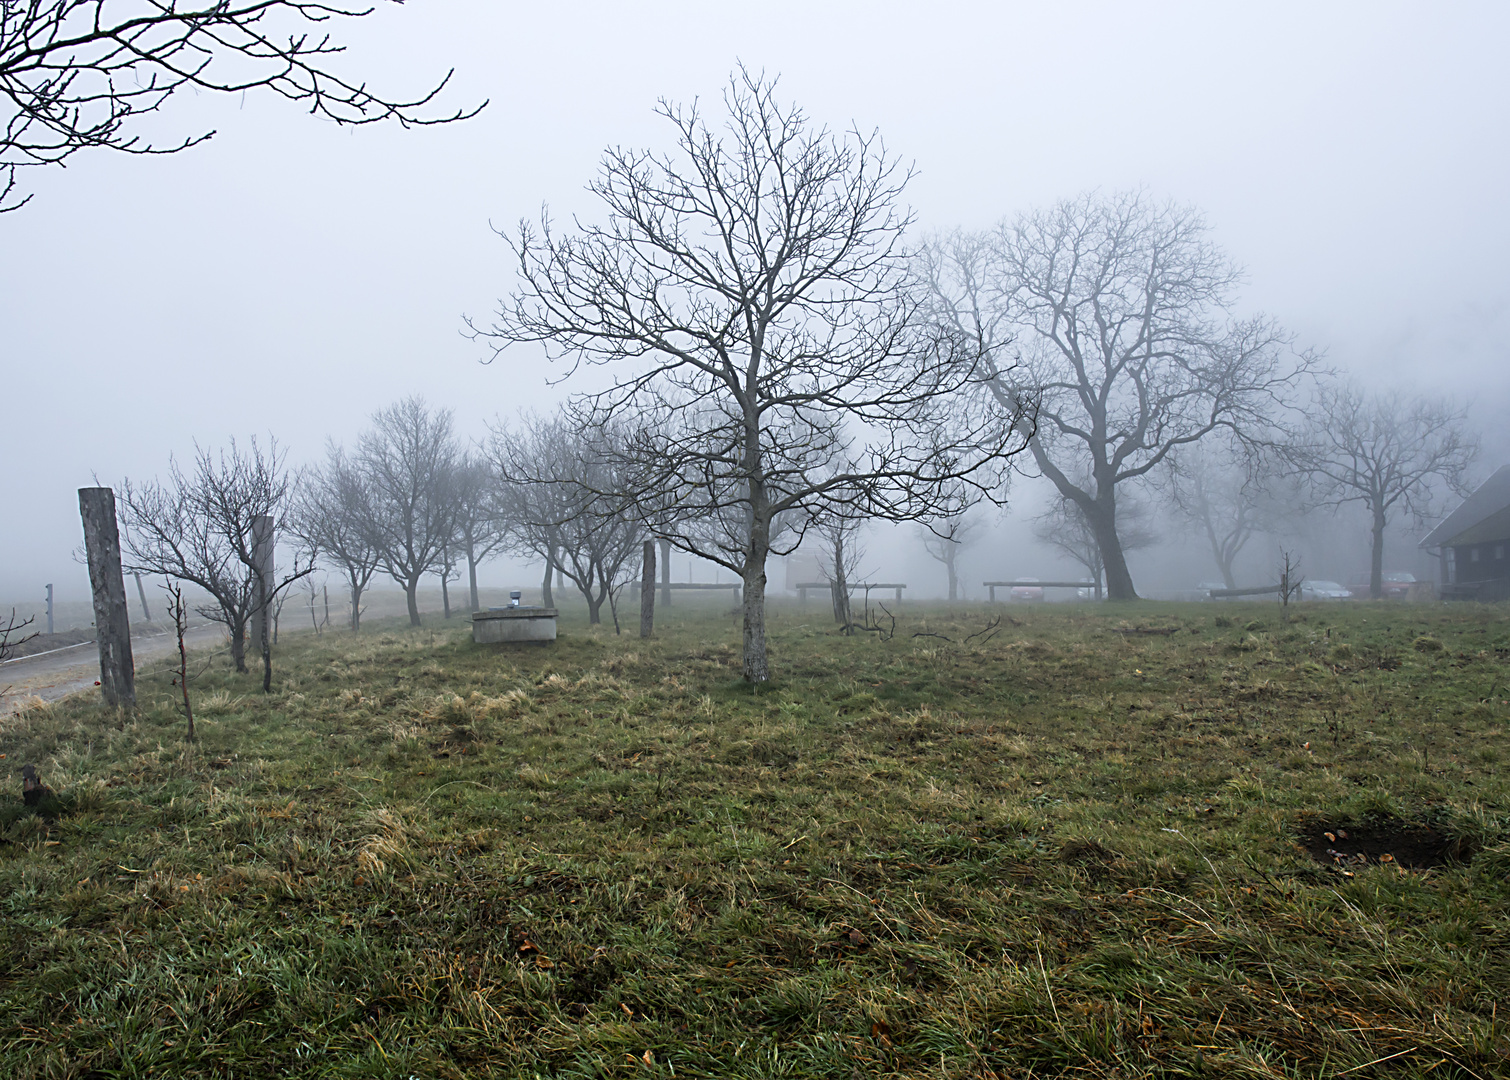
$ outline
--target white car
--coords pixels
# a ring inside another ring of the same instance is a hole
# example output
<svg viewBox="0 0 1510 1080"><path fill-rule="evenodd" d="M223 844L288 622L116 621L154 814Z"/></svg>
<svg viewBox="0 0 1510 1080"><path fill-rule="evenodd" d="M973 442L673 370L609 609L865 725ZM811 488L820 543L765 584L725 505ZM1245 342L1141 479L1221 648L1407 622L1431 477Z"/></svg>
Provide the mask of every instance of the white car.
<svg viewBox="0 0 1510 1080"><path fill-rule="evenodd" d="M1323 580L1307 580L1302 582L1300 589L1301 598L1305 600L1341 600L1351 598L1352 593L1338 582Z"/></svg>

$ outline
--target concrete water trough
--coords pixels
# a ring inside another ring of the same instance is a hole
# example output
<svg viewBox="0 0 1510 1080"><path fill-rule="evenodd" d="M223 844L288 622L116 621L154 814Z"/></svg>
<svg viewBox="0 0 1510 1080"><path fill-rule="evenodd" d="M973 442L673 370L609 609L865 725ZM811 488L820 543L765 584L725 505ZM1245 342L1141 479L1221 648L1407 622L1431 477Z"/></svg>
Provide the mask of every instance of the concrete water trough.
<svg viewBox="0 0 1510 1080"><path fill-rule="evenodd" d="M557 638L557 608L511 606L474 612L472 616L472 630L474 643L499 643L522 642L549 643Z"/></svg>

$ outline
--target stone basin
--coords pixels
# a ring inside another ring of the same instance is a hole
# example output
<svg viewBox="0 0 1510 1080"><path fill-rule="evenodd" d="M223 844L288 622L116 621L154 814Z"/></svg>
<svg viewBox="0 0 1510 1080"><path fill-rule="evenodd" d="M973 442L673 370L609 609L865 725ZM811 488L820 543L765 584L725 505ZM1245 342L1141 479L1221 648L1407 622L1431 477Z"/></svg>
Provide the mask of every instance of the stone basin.
<svg viewBox="0 0 1510 1080"><path fill-rule="evenodd" d="M558 610L554 608L518 606L477 611L472 614L472 630L474 643L538 642L545 643L556 640Z"/></svg>

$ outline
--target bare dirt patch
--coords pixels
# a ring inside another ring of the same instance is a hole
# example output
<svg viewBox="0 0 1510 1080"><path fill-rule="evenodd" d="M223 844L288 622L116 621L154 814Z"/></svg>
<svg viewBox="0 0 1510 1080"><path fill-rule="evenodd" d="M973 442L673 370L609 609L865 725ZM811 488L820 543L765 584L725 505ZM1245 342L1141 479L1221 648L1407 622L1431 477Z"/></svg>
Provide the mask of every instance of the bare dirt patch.
<svg viewBox="0 0 1510 1080"><path fill-rule="evenodd" d="M1305 822L1301 830L1301 842L1314 859L1326 865L1347 869L1363 866L1394 864L1406 869L1425 869L1468 860L1472 853L1431 826L1408 823L1392 817L1354 824L1338 824L1316 821Z"/></svg>

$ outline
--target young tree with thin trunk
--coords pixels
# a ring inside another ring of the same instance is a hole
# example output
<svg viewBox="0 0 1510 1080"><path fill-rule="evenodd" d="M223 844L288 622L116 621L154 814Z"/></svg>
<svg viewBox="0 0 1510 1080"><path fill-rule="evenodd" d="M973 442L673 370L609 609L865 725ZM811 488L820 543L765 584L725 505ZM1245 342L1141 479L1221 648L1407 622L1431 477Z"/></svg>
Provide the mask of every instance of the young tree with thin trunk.
<svg viewBox="0 0 1510 1080"><path fill-rule="evenodd" d="M966 512L943 519L919 524L918 535L928 555L943 565L947 573L948 585L948 601L954 602L961 598L959 586L957 560L962 550L976 539L981 526L980 519Z"/></svg>
<svg viewBox="0 0 1510 1080"><path fill-rule="evenodd" d="M262 89L297 103L307 111L343 126L394 120L403 126L445 123L475 115L483 106L434 117L426 113L450 78L450 72L432 89L412 99L383 97L364 82L341 74L332 59L345 50L328 34L332 21L367 17L375 8L304 0L158 0L135 4L114 0L0 0L0 212L15 209L30 199L14 197L17 169L62 164L79 150L103 148L131 154L171 154L211 139L213 131L157 144L148 140L138 118L159 111L176 93L214 91L229 94Z"/></svg>
<svg viewBox="0 0 1510 1080"><path fill-rule="evenodd" d="M327 445L326 463L303 471L288 519L290 530L303 541L310 555L338 569L345 575L350 604L349 630L359 633L363 595L379 565L379 553L372 540L368 517L372 497L365 476L336 444Z"/></svg>
<svg viewBox="0 0 1510 1080"><path fill-rule="evenodd" d="M1207 542L1226 589L1236 589L1235 562L1253 537L1269 528L1277 521L1274 487L1282 481L1275 471L1276 455L1248 453L1240 444L1198 444L1170 460L1161 483L1176 514L1198 529Z"/></svg>
<svg viewBox="0 0 1510 1080"><path fill-rule="evenodd" d="M1340 507L1349 503L1361 503L1370 515L1371 530L1370 597L1382 598L1385 530L1392 516L1405 512L1420 523L1430 515L1441 486L1462 497L1468 494L1467 474L1478 453L1478 438L1469 431L1466 412L1444 399L1399 392L1368 393L1349 381L1321 387L1308 424L1288 454L1302 480L1307 484L1319 504Z"/></svg>
<svg viewBox="0 0 1510 1080"><path fill-rule="evenodd" d="M477 566L505 546L508 536L507 522L498 503L498 494L492 473L485 462L473 459L470 455L463 459L456 472L457 502L457 533L456 546L466 561L471 609L476 612L480 606L477 576Z"/></svg>
<svg viewBox="0 0 1510 1080"><path fill-rule="evenodd" d="M360 436L354 462L370 495L363 519L369 541L377 554L380 568L404 588L411 626L421 626L417 600L418 584L425 575L442 570L448 545L455 539L458 518L457 477L462 452L453 433L453 413L447 409L431 410L421 397L411 396L373 414L371 427Z"/></svg>
<svg viewBox="0 0 1510 1080"><path fill-rule="evenodd" d="M290 503L291 485L284 454L273 439L264 450L254 437L245 451L234 441L217 455L197 447L193 474L185 474L175 461L170 462L168 482L122 483L118 500L129 572L157 575L196 585L211 596L214 604L195 609L204 617L225 624L230 635L231 653L238 672L246 672L246 634L250 620L285 589L314 570L309 559L296 553L293 568L281 578L259 583L258 552L254 534L259 518L281 518Z"/></svg>
<svg viewBox="0 0 1510 1080"><path fill-rule="evenodd" d="M607 212L601 224L579 222L567 235L523 222L511 240L520 284L485 335L501 350L512 344L543 343L553 358L609 368L608 390L573 397L569 416L585 430L623 429L622 493L656 534L741 576L744 676L754 683L768 680L765 613L767 557L793 549L802 537L800 524L785 545L773 541L773 524L782 514L805 520L835 514L907 521L953 512L969 501L973 485L1021 439L960 391L979 389L978 359L920 319L902 240L912 218L900 201L910 173L889 155L876 134L831 133L776 99L774 82L740 69L723 94L723 124L708 124L699 110L661 102L658 111L677 135L674 154L610 149L591 188Z"/></svg>
<svg viewBox="0 0 1510 1080"><path fill-rule="evenodd" d="M925 272L940 323L976 343L987 364L999 365L1007 348L1020 360L1014 371L997 370L988 387L1000 406L1016 415L1036 417L1036 428L1022 427L1035 466L1080 510L1095 533L1111 599L1136 599L1117 524L1119 488L1148 475L1177 450L1220 432L1244 441L1265 440L1300 378L1314 366L1310 355L1292 353L1290 336L1265 317L1238 318L1232 313L1241 272L1208 237L1209 228L1197 211L1132 191L1106 198L1091 193L1019 218L984 235L956 234L933 241L925 248Z"/></svg>

